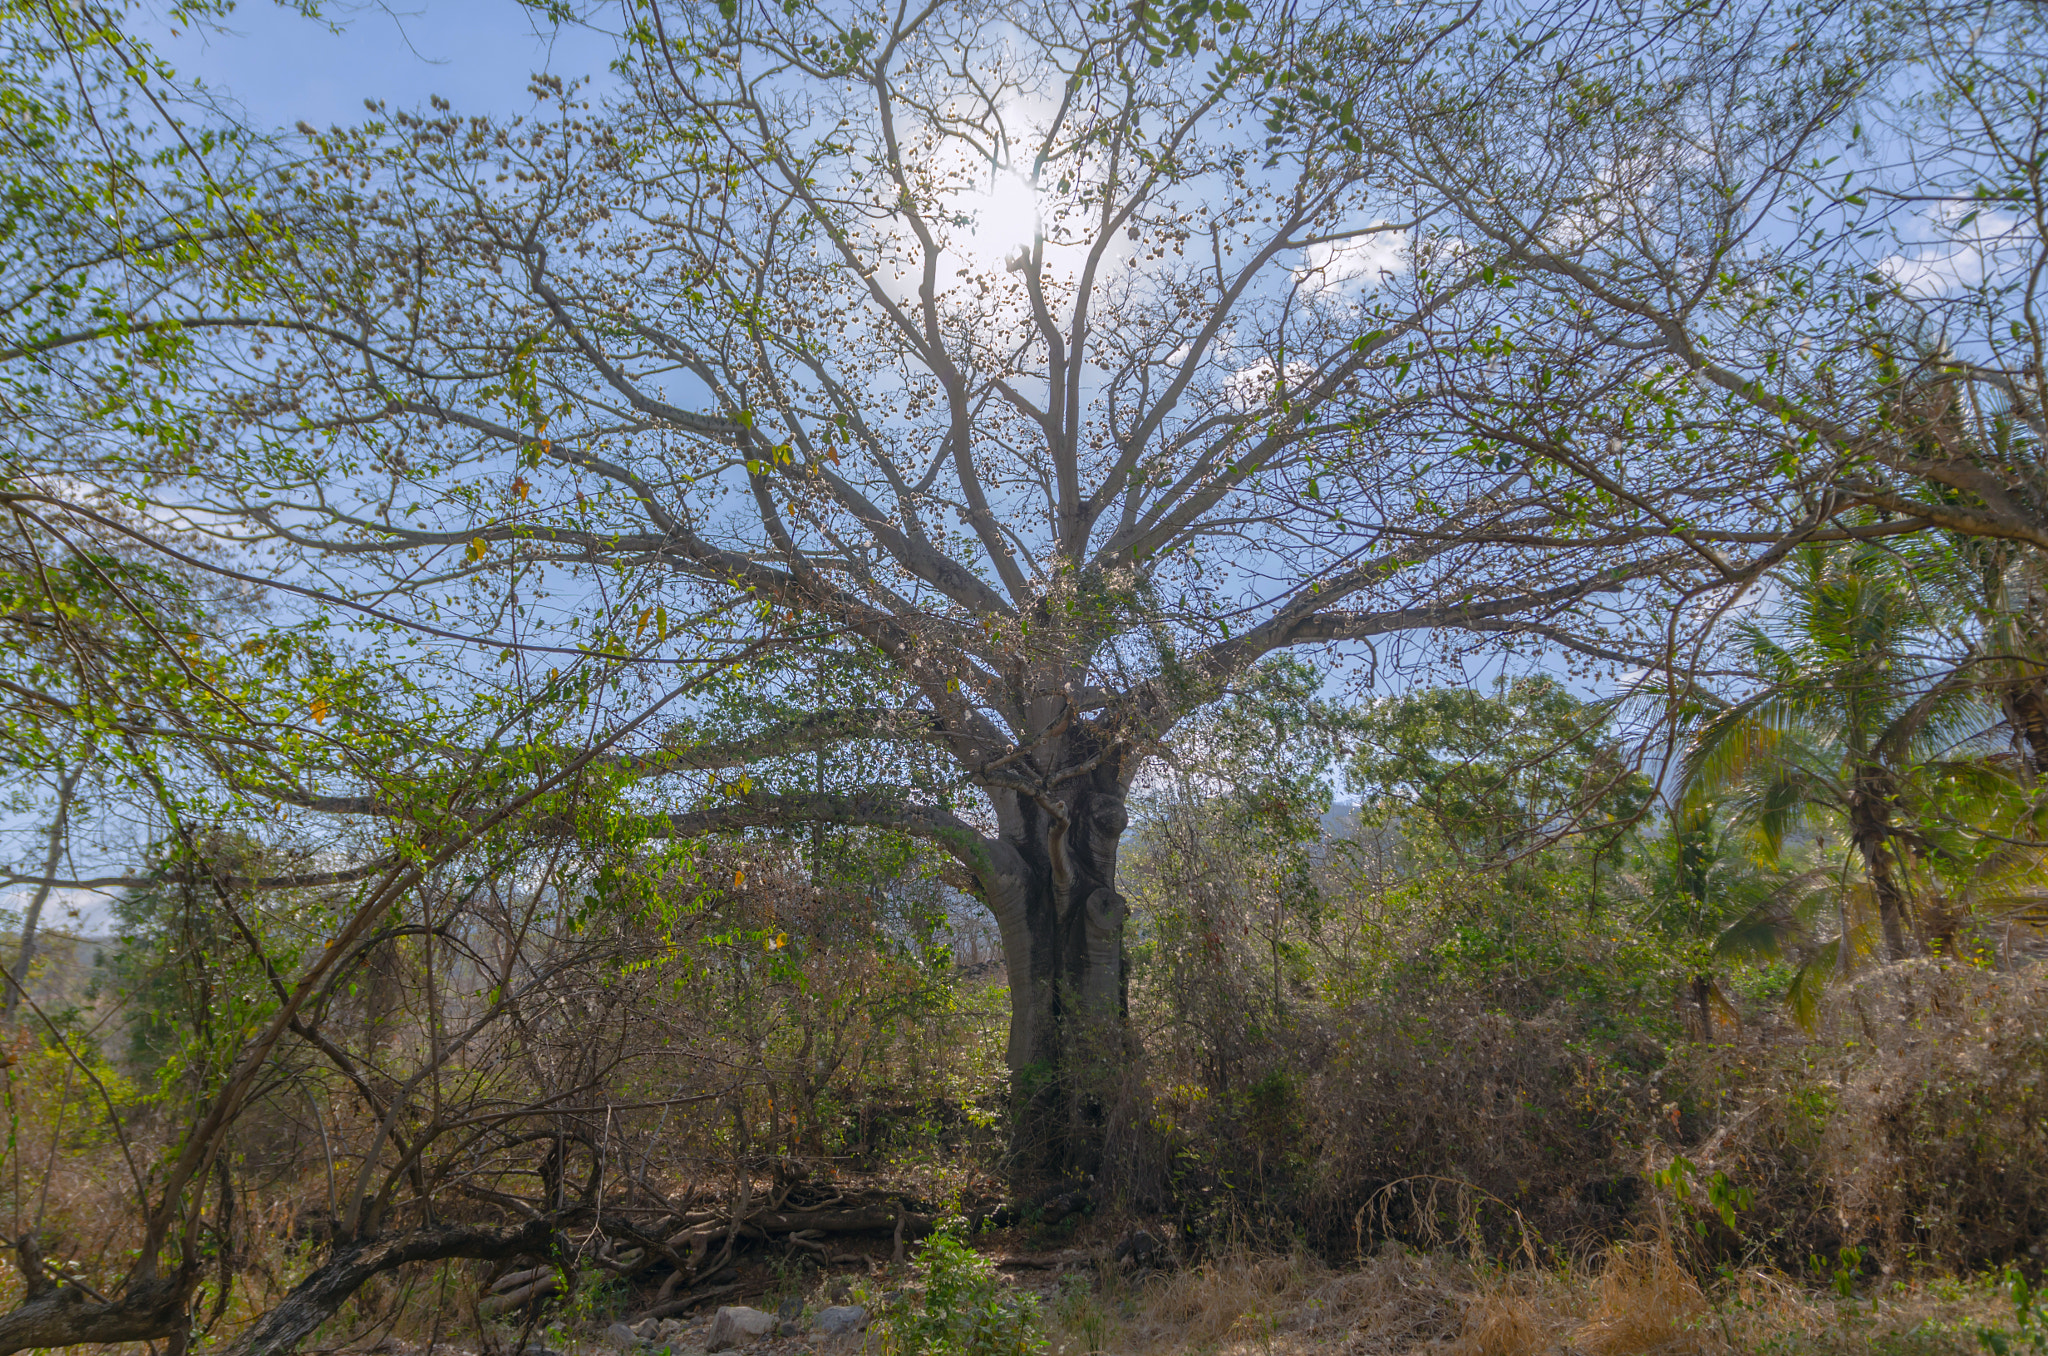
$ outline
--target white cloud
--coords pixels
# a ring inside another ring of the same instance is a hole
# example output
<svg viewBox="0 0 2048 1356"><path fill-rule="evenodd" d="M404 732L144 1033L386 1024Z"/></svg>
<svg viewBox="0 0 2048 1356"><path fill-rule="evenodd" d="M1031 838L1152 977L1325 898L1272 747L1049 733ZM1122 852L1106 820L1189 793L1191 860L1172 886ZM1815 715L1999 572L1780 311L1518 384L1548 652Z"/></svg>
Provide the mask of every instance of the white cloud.
<svg viewBox="0 0 2048 1356"><path fill-rule="evenodd" d="M1306 292L1319 293L1363 281L1369 289L1406 272L1410 265L1408 241L1405 232L1384 221L1350 239L1320 242L1305 249L1303 263L1293 271Z"/></svg>
<svg viewBox="0 0 2048 1356"><path fill-rule="evenodd" d="M2001 253L2027 247L2023 220L2013 213L1972 209L1966 204L1948 203L1927 223L1934 238L1912 246L1881 261L1878 268L1909 296L1928 300L1979 286L1999 268Z"/></svg>

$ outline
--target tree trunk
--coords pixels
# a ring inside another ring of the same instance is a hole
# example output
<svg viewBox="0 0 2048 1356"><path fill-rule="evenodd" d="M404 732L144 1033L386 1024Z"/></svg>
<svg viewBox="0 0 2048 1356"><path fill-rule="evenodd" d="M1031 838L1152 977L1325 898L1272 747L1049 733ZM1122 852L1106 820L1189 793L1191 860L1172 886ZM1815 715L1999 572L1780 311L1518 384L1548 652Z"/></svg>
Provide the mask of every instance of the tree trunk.
<svg viewBox="0 0 2048 1356"><path fill-rule="evenodd" d="M2024 739L2028 769L2037 777L2048 775L2048 680L2029 679L2015 684L2003 694L2003 702L2008 720Z"/></svg>
<svg viewBox="0 0 2048 1356"><path fill-rule="evenodd" d="M988 900L1001 928L1013 1007L1007 1055L1017 1116L1019 1166L1050 1172L1099 1168L1107 1117L1127 1055L1125 1028L1127 1001L1123 933L1128 907L1115 882L1117 851L1128 822L1124 761L1097 746L1083 729L1047 748L1041 794L1007 793L999 796L1001 856L984 874Z"/></svg>
<svg viewBox="0 0 2048 1356"><path fill-rule="evenodd" d="M192 1287L170 1279L142 1283L112 1301L90 1300L84 1290L70 1283L47 1285L25 1298L17 1308L0 1315L0 1356L23 1350L42 1350L74 1346L137 1343L173 1338L190 1323L186 1307Z"/></svg>
<svg viewBox="0 0 2048 1356"><path fill-rule="evenodd" d="M61 775L57 803L47 834L47 850L41 880L24 915L20 946L13 966L8 973L4 1006L0 1011L5 1020L12 1021L26 992L38 944L41 915L53 888L51 882L62 859L69 813L76 787L84 768L83 761Z"/></svg>
<svg viewBox="0 0 2048 1356"><path fill-rule="evenodd" d="M173 1278L158 1277L153 1270L132 1280L117 1299L89 1298L85 1290L67 1281L53 1281L43 1260L37 1233L33 1230L14 1242L17 1265L23 1278L23 1300L17 1307L0 1315L0 1356L18 1351L182 1338L189 1330L188 1302L196 1280L196 1270L186 1268Z"/></svg>
<svg viewBox="0 0 2048 1356"><path fill-rule="evenodd" d="M1850 810L1852 840L1863 859L1878 910L1886 962L1895 962L1911 956L1911 901L1896 875L1891 847L1890 808L1884 782L1874 779L1860 780L1853 789Z"/></svg>
<svg viewBox="0 0 2048 1356"><path fill-rule="evenodd" d="M459 1225L419 1228L386 1238L335 1243L327 1259L290 1291L282 1301L253 1324L229 1352L229 1356L285 1356L335 1314L354 1292L374 1275L411 1263L459 1259L500 1261L523 1256L548 1256L556 1241L556 1222L539 1218L511 1228Z"/></svg>

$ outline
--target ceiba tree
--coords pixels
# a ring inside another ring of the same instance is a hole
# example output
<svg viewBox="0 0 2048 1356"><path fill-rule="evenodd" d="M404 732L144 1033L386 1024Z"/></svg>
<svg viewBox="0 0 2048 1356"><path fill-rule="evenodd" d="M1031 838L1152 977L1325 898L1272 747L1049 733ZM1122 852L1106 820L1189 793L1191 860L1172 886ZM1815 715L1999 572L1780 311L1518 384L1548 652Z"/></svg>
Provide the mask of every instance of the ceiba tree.
<svg viewBox="0 0 2048 1356"><path fill-rule="evenodd" d="M1396 147L1454 131L1467 97L1452 68L1517 59L1466 6L1343 7L1327 24L1291 5L1197 7L1162 20L1075 3L938 0L920 5L640 5L612 101L541 79L533 115L500 123L437 108L318 134L291 176L299 309L280 317L224 438L270 440L266 456L232 458L208 500L327 569L360 568L383 597L410 596L507 648L653 641L673 607L728 608L733 627L804 632L824 658L885 673L887 702L806 711L790 686L712 748L683 728L628 760L650 780L644 827L658 835L827 822L918 834L949 851L1001 926L1014 1003L1008 1055L1054 1158L1086 1160L1102 1110L1078 1068L1122 1039L1125 902L1115 876L1130 790L1156 740L1272 654L1350 642L1374 660L1430 632L1540 637L1594 661L1637 662L1626 617L1584 621L1587 600L1691 581L1703 560L1656 528L1608 529L1637 510L1468 450L1436 401L1447 385L1480 382L1516 318L1491 255L1460 237L1445 191L1419 189Z"/></svg>

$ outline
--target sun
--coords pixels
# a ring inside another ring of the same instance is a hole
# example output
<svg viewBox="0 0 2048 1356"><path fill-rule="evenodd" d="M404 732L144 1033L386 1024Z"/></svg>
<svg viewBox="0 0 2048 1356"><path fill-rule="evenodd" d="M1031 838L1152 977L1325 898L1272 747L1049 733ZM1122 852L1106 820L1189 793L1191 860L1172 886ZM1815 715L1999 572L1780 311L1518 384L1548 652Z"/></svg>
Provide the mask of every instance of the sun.
<svg viewBox="0 0 2048 1356"><path fill-rule="evenodd" d="M956 226L949 246L965 260L976 267L1001 268L1020 247L1030 245L1039 226L1039 198L1030 184L1021 176L999 172L981 180L975 188L955 195L949 204L955 212Z"/></svg>

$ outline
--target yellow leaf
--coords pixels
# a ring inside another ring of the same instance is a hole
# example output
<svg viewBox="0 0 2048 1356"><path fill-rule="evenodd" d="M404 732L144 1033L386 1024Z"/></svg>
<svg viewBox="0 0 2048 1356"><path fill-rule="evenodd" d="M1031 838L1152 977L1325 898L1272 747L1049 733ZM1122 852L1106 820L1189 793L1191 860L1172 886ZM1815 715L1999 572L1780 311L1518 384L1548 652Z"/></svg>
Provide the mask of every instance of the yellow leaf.
<svg viewBox="0 0 2048 1356"><path fill-rule="evenodd" d="M316 722L323 723L329 714L329 704L324 697L316 697L312 702L309 709L309 713Z"/></svg>
<svg viewBox="0 0 2048 1356"><path fill-rule="evenodd" d="M652 606L641 610L636 618L635 637L637 641L655 610Z"/></svg>
<svg viewBox="0 0 2048 1356"><path fill-rule="evenodd" d="M515 497L521 502L525 502L528 498L531 487L529 482L522 476L516 476L512 486Z"/></svg>
<svg viewBox="0 0 2048 1356"><path fill-rule="evenodd" d="M745 883L745 872L741 869L736 869L734 875L733 883L735 888L743 887Z"/></svg>
<svg viewBox="0 0 2048 1356"><path fill-rule="evenodd" d="M468 560L473 563L479 561L488 553L489 545L483 538L479 537L472 540L468 548L467 555Z"/></svg>

